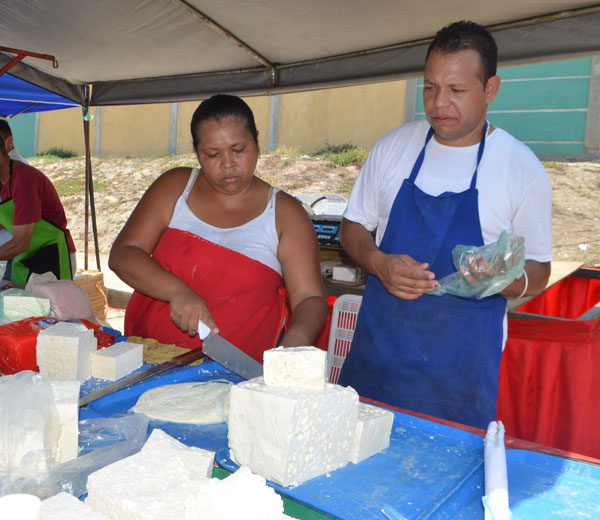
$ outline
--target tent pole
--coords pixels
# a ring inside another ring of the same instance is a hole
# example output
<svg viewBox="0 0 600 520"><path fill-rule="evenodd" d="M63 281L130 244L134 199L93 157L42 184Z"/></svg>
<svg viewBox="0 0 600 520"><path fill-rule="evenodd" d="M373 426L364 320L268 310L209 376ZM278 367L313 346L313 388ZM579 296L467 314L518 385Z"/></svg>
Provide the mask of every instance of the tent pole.
<svg viewBox="0 0 600 520"><path fill-rule="evenodd" d="M85 269L88 269L88 193L89 195L89 208L91 212L92 225L96 262L96 268L101 271L97 230L95 205L92 170L91 163L91 155L89 137L89 123L91 116L89 113L89 103L83 108L84 114L84 132L86 156L85 161L86 176L85 177L85 187L86 191L85 206ZM88 85L88 93L92 90Z"/></svg>
<svg viewBox="0 0 600 520"><path fill-rule="evenodd" d="M89 112L89 107L83 107L84 118L83 116L84 143L85 147L85 194L84 213L85 217L84 224L84 269L88 271L88 237L89 199L89 180L90 176L88 172L88 164L90 164L90 170L91 168L91 164L89 140L89 119L86 117Z"/></svg>

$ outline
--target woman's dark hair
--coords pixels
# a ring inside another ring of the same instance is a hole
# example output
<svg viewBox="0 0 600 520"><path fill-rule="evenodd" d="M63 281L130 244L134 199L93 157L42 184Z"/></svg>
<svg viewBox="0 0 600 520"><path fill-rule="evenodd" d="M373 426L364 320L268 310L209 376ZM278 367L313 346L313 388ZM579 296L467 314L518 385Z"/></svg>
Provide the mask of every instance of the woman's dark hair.
<svg viewBox="0 0 600 520"><path fill-rule="evenodd" d="M468 21L459 21L448 25L438 31L429 47L426 60L432 51L436 50L445 54L470 49L474 50L479 54L481 63L483 84L486 85L489 78L496 75L497 61L497 46L494 39L489 31L484 27L474 22Z"/></svg>
<svg viewBox="0 0 600 520"><path fill-rule="evenodd" d="M205 100L198 106L193 115L191 122L191 131L194 149L195 151L198 145L197 132L198 128L201 122L212 119L215 120L230 116L240 117L245 122L247 129L254 139L258 146L258 132L256 128L254 117L251 109L240 97L230 95L218 94Z"/></svg>

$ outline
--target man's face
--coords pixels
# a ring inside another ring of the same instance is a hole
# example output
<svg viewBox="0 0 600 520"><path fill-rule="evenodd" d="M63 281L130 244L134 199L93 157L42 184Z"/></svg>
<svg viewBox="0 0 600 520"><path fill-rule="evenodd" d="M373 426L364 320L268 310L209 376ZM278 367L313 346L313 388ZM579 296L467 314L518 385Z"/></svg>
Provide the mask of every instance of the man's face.
<svg viewBox="0 0 600 520"><path fill-rule="evenodd" d="M471 49L448 53L433 50L428 58L425 66L423 98L426 116L434 130L436 139L443 144L451 146L465 146L475 144L481 140L488 104L492 102L498 92L500 78L496 76L490 78L484 86L482 76L482 69L479 53Z"/></svg>

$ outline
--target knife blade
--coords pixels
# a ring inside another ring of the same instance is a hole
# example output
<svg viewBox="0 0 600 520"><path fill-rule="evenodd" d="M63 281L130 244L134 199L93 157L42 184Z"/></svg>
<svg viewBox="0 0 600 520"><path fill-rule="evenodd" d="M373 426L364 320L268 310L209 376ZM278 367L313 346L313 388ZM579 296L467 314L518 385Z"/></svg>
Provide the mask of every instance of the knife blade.
<svg viewBox="0 0 600 520"><path fill-rule="evenodd" d="M172 368L186 365L204 356L202 349L194 349L179 355L168 361L126 377L103 387L82 397L79 401L78 405L80 408L85 406L89 403L107 395L149 378L155 375L171 369Z"/></svg>
<svg viewBox="0 0 600 520"><path fill-rule="evenodd" d="M198 329L199 338L203 340L203 345L202 349L205 355L222 365L229 370L242 377L248 380L263 375L263 367L260 363L218 334L212 332L206 324L201 320L199 320Z"/></svg>

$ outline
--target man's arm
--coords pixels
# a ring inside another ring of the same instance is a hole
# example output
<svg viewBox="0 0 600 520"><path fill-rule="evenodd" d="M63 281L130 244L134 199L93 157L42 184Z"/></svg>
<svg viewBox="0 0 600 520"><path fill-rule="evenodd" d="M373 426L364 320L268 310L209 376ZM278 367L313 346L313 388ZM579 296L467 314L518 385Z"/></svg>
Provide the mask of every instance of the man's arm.
<svg viewBox="0 0 600 520"><path fill-rule="evenodd" d="M13 228L13 238L1 246L0 247L0 260L9 260L26 251L29 247L35 223L20 225L15 225Z"/></svg>
<svg viewBox="0 0 600 520"><path fill-rule="evenodd" d="M541 293L546 287L551 271L551 262L539 262L532 260L526 260L525 267L527 282L527 287L525 287L526 279L524 274L512 282L501 294L507 298L513 298L529 296L535 296Z"/></svg>
<svg viewBox="0 0 600 520"><path fill-rule="evenodd" d="M361 267L378 278L389 292L396 297L407 300L413 300L432 289L438 286L434 273L426 269L430 266L426 263L421 263L407 255L397 254L385 254L377 247L371 233L362 225L344 218L342 224L340 237L343 248L352 259Z"/></svg>

